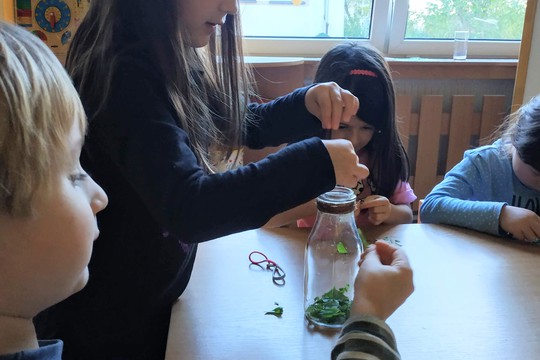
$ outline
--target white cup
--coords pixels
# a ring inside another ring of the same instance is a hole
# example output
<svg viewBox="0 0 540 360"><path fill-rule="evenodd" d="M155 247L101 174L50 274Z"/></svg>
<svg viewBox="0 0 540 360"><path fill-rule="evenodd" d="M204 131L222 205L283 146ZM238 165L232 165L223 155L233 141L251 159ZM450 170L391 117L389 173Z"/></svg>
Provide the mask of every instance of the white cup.
<svg viewBox="0 0 540 360"><path fill-rule="evenodd" d="M456 60L466 60L467 56L468 42L469 35L469 31L455 31L454 44L453 59Z"/></svg>

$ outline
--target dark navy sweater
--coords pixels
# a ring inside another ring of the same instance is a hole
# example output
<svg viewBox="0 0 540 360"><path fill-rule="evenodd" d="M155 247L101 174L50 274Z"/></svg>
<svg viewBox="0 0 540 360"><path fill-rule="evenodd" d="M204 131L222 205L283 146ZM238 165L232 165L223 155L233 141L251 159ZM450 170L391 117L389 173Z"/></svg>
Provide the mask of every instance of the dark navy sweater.
<svg viewBox="0 0 540 360"><path fill-rule="evenodd" d="M59 338L64 341L64 358L71 359L137 359L159 359L164 353L172 303L181 295L189 281L198 243L264 225L273 215L303 203L335 187L335 176L329 155L320 139L314 136L321 133L321 123L305 109L304 99L307 87L266 104L249 104L256 121L248 126L245 145L254 148L294 143L263 160L224 173L208 175L198 163L185 131L179 127L166 95L163 83L148 57L140 54L127 56L120 64L120 70L111 85L111 93L104 110L97 115L92 110L95 99L82 99L89 118L89 130L82 154L82 165L104 189L109 197L109 206L97 215L101 235L95 243L90 266L90 281L84 290L39 316L36 322L40 337ZM210 292L200 296L213 296Z"/></svg>

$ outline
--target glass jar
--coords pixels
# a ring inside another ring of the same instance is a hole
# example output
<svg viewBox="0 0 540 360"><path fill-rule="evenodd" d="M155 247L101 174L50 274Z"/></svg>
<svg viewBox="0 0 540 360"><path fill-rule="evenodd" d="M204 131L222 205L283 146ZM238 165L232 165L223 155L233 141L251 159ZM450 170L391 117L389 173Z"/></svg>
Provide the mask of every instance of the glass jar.
<svg viewBox="0 0 540 360"><path fill-rule="evenodd" d="M327 328L340 328L349 316L351 303L354 295L354 284L358 269L358 262L363 249L362 243L356 225L354 215L356 196L352 190L345 187L337 186L332 190L318 197L317 202L318 213L306 245L304 268L304 310L306 318L314 325Z"/></svg>

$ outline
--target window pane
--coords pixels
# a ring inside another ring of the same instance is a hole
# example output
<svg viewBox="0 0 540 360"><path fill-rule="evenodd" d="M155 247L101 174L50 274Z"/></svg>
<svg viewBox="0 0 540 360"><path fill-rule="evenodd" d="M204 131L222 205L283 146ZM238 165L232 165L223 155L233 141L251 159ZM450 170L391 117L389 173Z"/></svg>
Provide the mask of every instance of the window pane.
<svg viewBox="0 0 540 360"><path fill-rule="evenodd" d="M370 34L373 0L240 0L240 11L244 36L249 37L329 38L359 38L368 39Z"/></svg>
<svg viewBox="0 0 540 360"><path fill-rule="evenodd" d="M520 40L522 35L526 4L526 0L409 0L409 6L405 38L410 39L453 39L455 30L469 30L469 39L484 40Z"/></svg>

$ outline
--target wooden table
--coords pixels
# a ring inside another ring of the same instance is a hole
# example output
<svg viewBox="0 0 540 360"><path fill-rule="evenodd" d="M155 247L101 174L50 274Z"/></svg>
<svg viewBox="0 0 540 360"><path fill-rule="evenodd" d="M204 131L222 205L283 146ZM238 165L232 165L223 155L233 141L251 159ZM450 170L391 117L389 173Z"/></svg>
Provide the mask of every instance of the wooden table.
<svg viewBox="0 0 540 360"><path fill-rule="evenodd" d="M370 240L387 236L399 239L407 253L414 271L415 293L388 320L396 335L402 359L451 360L512 359L531 360L540 358L540 247L520 244L471 231L451 227L423 224L412 224L392 227L380 227L366 234ZM307 326L303 314L303 259L305 240L308 234L305 229L283 229L247 231L200 245L192 278L185 292L173 308L166 356L167 360L213 359L306 360L327 359L338 333L316 331ZM272 284L271 273L249 265L248 254L254 250L262 251L279 264L287 273L285 286L280 287ZM285 309L282 318L264 314L276 306L275 302Z"/></svg>

